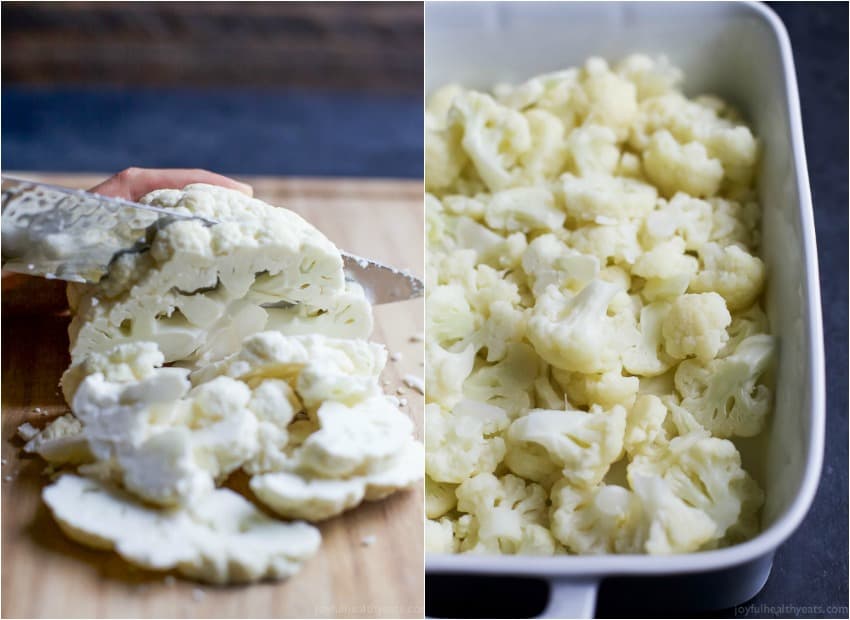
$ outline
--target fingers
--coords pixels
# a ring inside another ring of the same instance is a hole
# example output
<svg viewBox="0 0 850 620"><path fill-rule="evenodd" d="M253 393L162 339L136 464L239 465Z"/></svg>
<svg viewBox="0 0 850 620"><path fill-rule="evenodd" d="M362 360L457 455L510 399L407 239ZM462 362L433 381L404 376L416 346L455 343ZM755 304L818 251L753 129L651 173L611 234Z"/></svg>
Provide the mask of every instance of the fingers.
<svg viewBox="0 0 850 620"><path fill-rule="evenodd" d="M156 189L172 188L179 189L191 183L205 183L237 190L250 196L254 194L251 186L222 175L200 169L148 169L131 167L124 170L92 188L90 191L104 195L123 198L127 200L136 201L148 193Z"/></svg>

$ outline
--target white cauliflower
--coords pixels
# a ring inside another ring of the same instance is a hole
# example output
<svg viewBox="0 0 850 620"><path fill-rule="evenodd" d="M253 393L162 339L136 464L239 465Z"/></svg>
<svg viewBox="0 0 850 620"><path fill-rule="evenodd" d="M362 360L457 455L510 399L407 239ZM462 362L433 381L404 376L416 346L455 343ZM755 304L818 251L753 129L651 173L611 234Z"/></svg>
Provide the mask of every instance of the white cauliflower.
<svg viewBox="0 0 850 620"><path fill-rule="evenodd" d="M469 528L475 532L461 543L461 550L475 552L489 552L551 555L554 551L554 542L547 529L540 527L547 523L547 497L543 488L533 483L527 483L520 478L509 474L500 478L488 473L481 473L466 480L457 487L458 511L472 516Z"/></svg>
<svg viewBox="0 0 850 620"><path fill-rule="evenodd" d="M634 553L641 551L639 544L641 509L633 493L627 489L620 486L603 484L588 488L578 488L562 481L552 491L552 533L569 551L579 554Z"/></svg>
<svg viewBox="0 0 850 620"><path fill-rule="evenodd" d="M718 437L742 436L747 437L756 435L761 431L771 404L771 389L758 382L771 363L775 349L775 339L770 336L762 334L745 338L728 357L705 362L697 360L686 360L679 365L675 375L675 385L682 399L682 407L690 411L703 426Z"/></svg>
<svg viewBox="0 0 850 620"><path fill-rule="evenodd" d="M452 179L427 199L427 368L430 421L427 504L429 548L439 552L528 553L687 553L746 541L758 532L762 492L741 466L737 448L723 437L756 435L770 410L770 390L763 384L774 346L760 300L767 274L758 254L760 212L753 183L760 145L735 109L713 96L687 97L678 90L683 74L664 58L634 54L611 67L598 57L580 67L536 76L519 85L499 84L493 97L452 86L438 92L426 112L426 132L439 132L432 153L447 153L434 167L434 178ZM550 494L551 518L524 520L502 500L508 480L517 494L539 488ZM450 138L462 134L459 158ZM477 403L476 416L462 414Z"/></svg>
<svg viewBox="0 0 850 620"><path fill-rule="evenodd" d="M490 96L472 91L468 91L456 97L449 112L449 127L456 125L463 127L462 147L479 175L490 191L496 191L510 187L514 182L515 170L521 155L532 148L532 137L528 121L522 114L498 103Z"/></svg>
<svg viewBox="0 0 850 620"><path fill-rule="evenodd" d="M716 356L728 338L726 328L731 324L731 316L722 297L715 293L703 293L699 294L686 294L676 298L663 320L662 328L665 352L673 358L682 359L693 356L703 362L708 362Z"/></svg>
<svg viewBox="0 0 850 620"><path fill-rule="evenodd" d="M528 323L528 337L537 352L546 362L559 369L588 373L604 372L614 367L618 361L619 354L610 329L612 322L607 313L608 305L619 290L618 286L599 280L595 280L574 296L568 297L550 285L538 299Z"/></svg>
<svg viewBox="0 0 850 620"><path fill-rule="evenodd" d="M716 292L725 299L729 310L734 312L751 306L762 293L766 277L766 269L761 259L748 253L737 246L733 245L722 247L714 243L708 243L699 251L701 268L691 280L689 290L693 292Z"/></svg>
<svg viewBox="0 0 850 620"><path fill-rule="evenodd" d="M505 441L497 434L508 426L509 418L503 409L481 403L461 401L451 410L446 410L435 404L426 404L425 413L426 473L433 480L439 482L459 483L478 473L494 471L505 455Z"/></svg>
<svg viewBox="0 0 850 620"><path fill-rule="evenodd" d="M703 198L714 196L718 192L723 176L723 168L721 162L709 156L704 146L698 142L690 142L683 145L678 143L668 131L662 130L655 133L649 140L649 144L643 154L644 169L648 178L658 187L660 193L666 197L671 197L680 191L695 197Z"/></svg>
<svg viewBox="0 0 850 620"><path fill-rule="evenodd" d="M507 437L512 448L524 444L535 444L545 449L552 463L561 468L565 479L579 487L593 486L602 480L610 465L619 458L622 452L626 420L625 408L617 405L606 411L597 406L592 407L590 413L579 411L533 410L513 422L508 430Z"/></svg>

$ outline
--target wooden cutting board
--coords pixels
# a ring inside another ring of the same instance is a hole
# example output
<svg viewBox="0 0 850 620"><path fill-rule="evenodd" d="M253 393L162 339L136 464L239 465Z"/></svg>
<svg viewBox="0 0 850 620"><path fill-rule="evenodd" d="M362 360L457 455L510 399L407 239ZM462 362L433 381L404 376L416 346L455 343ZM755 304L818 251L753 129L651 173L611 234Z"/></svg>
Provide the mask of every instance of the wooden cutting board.
<svg viewBox="0 0 850 620"><path fill-rule="evenodd" d="M323 542L320 551L297 575L286 581L234 587L212 587L133 568L112 552L92 551L63 537L39 496L48 479L42 474L43 461L23 454L15 429L27 420L39 428L68 409L56 385L68 362L67 316L48 310L44 301L56 293L50 282L36 279L25 287L25 297L3 290L2 336L2 617L84 618L107 617L187 618L194 617L422 617L424 612L423 503L421 486L379 502L370 503L321 524ZM250 178L258 198L295 210L326 233L340 247L423 275L423 240L422 183L410 181L264 178ZM400 386L421 440L423 397L402 384L404 374L423 375L423 344L410 338L424 329L422 299L377 307L374 339L403 355L398 362L389 361L384 376L392 393ZM84 189L103 179L105 175L16 175ZM374 543L364 546L363 539L374 535Z"/></svg>

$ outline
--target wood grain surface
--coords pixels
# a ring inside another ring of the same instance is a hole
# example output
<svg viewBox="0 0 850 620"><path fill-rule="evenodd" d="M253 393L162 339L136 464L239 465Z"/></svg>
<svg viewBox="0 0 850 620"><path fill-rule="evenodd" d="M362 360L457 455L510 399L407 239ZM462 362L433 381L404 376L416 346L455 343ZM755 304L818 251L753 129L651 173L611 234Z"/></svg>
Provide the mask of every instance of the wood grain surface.
<svg viewBox="0 0 850 620"><path fill-rule="evenodd" d="M39 84L76 83L133 86L243 86L315 88L421 94L423 69L423 4L418 2L6 2L2 6L2 69L4 79L16 83Z"/></svg>
<svg viewBox="0 0 850 620"><path fill-rule="evenodd" d="M47 481L42 460L24 455L15 428L26 420L39 427L68 410L56 385L68 362L67 315L50 311L43 301L56 291L45 281L35 281L24 288L26 300L4 289L2 328L2 617L79 618L122 617L134 618L257 617L422 617L424 612L423 505L421 486L376 503L369 503L320 525L324 542L317 556L307 562L301 573L286 581L234 587L213 587L132 568L112 552L92 551L63 537L40 498L40 491ZM342 248L423 274L423 223L421 182L250 178L258 198L298 211ZM403 354L401 360L389 363L383 377L389 380L388 391L400 386L421 439L423 397L402 384L404 374L423 375L421 342L413 342L410 337L423 329L423 305L419 299L376 308L376 328L372 338ZM106 175L42 175L14 173L25 178L38 178L67 186L90 187ZM21 312L22 303L29 300L32 311ZM373 545L362 544L367 536L375 536Z"/></svg>

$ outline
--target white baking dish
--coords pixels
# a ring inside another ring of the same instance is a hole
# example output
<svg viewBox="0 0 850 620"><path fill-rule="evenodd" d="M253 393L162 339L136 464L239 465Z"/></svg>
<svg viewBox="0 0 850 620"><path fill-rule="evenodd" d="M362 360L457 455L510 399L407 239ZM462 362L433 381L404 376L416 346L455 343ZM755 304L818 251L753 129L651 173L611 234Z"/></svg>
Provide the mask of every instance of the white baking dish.
<svg viewBox="0 0 850 620"><path fill-rule="evenodd" d="M825 408L822 332L815 235L793 60L787 33L777 16L764 6L756 3L606 3L426 3L426 91L452 81L485 89L500 81L521 81L535 74L581 64L591 54L614 60L634 51L666 55L685 72L685 90L690 94L714 92L741 107L763 144L759 189L763 212L763 257L768 266L767 309L773 330L780 338L780 358L776 372L776 402L772 420L761 441L743 445L744 461L766 491L762 533L751 541L725 549L669 557L613 556L512 557L471 555L429 555L426 561L427 572L534 576L550 580L551 594L545 617L591 617L600 580L612 576L666 576L682 601L697 609L729 607L743 603L758 593L768 578L774 552L800 524L815 494L822 463Z"/></svg>

